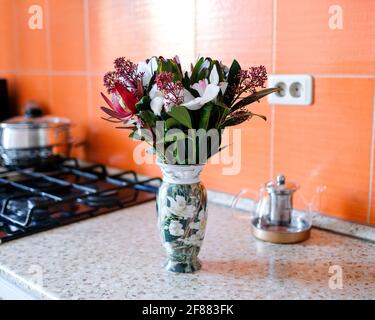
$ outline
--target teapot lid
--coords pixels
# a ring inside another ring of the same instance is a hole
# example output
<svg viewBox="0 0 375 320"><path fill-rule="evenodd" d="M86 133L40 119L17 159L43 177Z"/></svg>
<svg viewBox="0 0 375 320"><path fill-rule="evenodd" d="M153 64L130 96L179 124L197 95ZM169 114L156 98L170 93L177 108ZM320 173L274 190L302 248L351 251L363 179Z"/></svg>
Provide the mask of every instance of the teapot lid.
<svg viewBox="0 0 375 320"><path fill-rule="evenodd" d="M272 180L267 183L266 184L265 188L268 193L285 194L290 194L296 191L299 187L299 185L293 182L286 182L286 180L285 175L281 174L279 174L276 178L276 180Z"/></svg>

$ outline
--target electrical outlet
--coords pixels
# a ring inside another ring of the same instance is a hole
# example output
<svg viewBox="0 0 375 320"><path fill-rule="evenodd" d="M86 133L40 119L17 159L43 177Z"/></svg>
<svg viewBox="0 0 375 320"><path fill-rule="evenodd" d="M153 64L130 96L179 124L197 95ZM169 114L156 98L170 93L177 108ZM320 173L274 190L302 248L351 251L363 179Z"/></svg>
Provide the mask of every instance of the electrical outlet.
<svg viewBox="0 0 375 320"><path fill-rule="evenodd" d="M313 98L313 79L311 75L301 75L297 74L291 75L279 75L275 74L273 75L269 75L268 80L268 87L279 87L281 91L273 93L268 96L268 102L271 104L298 105L311 105Z"/></svg>

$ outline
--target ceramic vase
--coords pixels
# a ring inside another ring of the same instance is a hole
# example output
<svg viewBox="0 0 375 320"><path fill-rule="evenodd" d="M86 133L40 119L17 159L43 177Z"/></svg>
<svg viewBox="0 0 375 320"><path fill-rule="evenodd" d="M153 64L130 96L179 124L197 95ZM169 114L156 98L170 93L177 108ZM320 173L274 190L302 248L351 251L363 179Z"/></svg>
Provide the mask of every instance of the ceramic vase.
<svg viewBox="0 0 375 320"><path fill-rule="evenodd" d="M199 270L201 266L198 255L204 239L207 217L207 197L206 190L200 179L200 175L205 165L177 165L163 164L159 163L163 176L163 180L157 196L157 204L158 226L160 233L162 243L166 251L167 257L167 261L164 267L169 271L183 273L190 273Z"/></svg>

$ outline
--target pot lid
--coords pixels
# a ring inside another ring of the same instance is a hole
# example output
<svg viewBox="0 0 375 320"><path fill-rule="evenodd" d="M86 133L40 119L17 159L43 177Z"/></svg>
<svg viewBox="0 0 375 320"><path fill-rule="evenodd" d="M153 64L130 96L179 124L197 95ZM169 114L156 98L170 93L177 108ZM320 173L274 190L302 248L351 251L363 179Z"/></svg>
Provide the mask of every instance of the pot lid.
<svg viewBox="0 0 375 320"><path fill-rule="evenodd" d="M297 183L286 181L285 175L281 174L276 177L276 180L272 180L267 183L265 187L267 192L269 193L284 194L290 194L296 191L299 187Z"/></svg>
<svg viewBox="0 0 375 320"><path fill-rule="evenodd" d="M13 117L1 123L0 124L0 128L40 128L57 127L70 125L71 123L69 119L60 117L52 116L43 116L40 108L36 107L32 107L27 109L24 116L19 116Z"/></svg>

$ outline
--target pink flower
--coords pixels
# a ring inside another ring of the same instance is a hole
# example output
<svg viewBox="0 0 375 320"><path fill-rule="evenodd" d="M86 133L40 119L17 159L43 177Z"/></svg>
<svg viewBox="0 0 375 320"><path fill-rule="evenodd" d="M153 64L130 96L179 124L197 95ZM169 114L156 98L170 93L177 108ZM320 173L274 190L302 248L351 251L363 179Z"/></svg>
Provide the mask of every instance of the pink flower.
<svg viewBox="0 0 375 320"><path fill-rule="evenodd" d="M180 105L184 100L183 94L184 90L183 84L179 81L173 81L173 77L174 77L173 73L169 72L162 72L156 76L155 83L156 81L157 89L164 94L164 104L168 109L175 105Z"/></svg>
<svg viewBox="0 0 375 320"><path fill-rule="evenodd" d="M199 93L200 97L189 99L185 99L184 104L185 107L191 110L197 110L201 108L205 104L216 99L220 91L224 94L228 84L227 82L219 82L220 80L219 75L217 71L216 65L215 64L211 71L209 78L210 82L206 79L201 80L191 86L194 89Z"/></svg>
<svg viewBox="0 0 375 320"><path fill-rule="evenodd" d="M261 65L257 67L251 67L247 70L240 70L239 75L238 73L239 80L239 84L237 88L236 89L236 93L240 95L246 92L251 94L255 93L257 88L259 87L263 88L267 79L267 74L265 66Z"/></svg>
<svg viewBox="0 0 375 320"><path fill-rule="evenodd" d="M103 111L113 118L122 119L129 119L135 114L136 110L136 104L138 100L134 92L129 91L126 87L119 83L115 83L111 91L112 95L112 100L108 99L102 92L101 94L103 98L111 109L105 107L101 107Z"/></svg>
<svg viewBox="0 0 375 320"><path fill-rule="evenodd" d="M107 89L107 93L112 93L115 87L115 83L120 83L130 91L135 92L139 89L139 83L142 84L143 72L138 72L138 65L132 62L124 57L119 57L114 62L115 71L108 72L104 77L104 85Z"/></svg>

